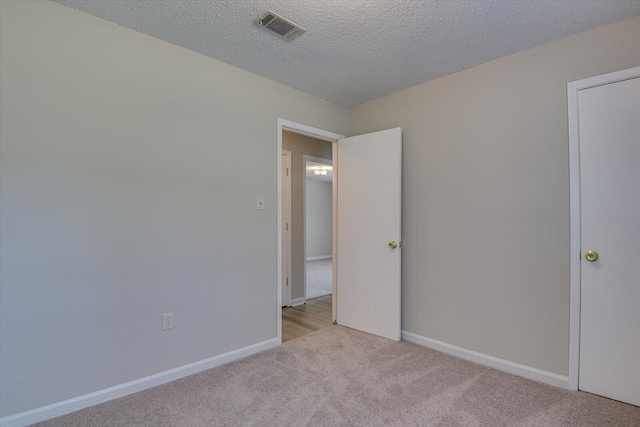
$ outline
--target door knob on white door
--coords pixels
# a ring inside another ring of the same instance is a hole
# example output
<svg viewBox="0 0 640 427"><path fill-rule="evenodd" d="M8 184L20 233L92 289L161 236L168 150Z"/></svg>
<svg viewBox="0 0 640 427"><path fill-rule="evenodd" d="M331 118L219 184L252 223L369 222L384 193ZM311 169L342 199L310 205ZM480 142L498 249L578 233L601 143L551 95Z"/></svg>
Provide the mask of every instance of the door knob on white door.
<svg viewBox="0 0 640 427"><path fill-rule="evenodd" d="M396 249L398 247L398 243L396 241L392 241L388 243L388 247L392 249Z"/></svg>
<svg viewBox="0 0 640 427"><path fill-rule="evenodd" d="M599 255L598 252L591 250L590 250L586 252L585 255L586 260L590 262L594 262L598 260L599 259Z"/></svg>

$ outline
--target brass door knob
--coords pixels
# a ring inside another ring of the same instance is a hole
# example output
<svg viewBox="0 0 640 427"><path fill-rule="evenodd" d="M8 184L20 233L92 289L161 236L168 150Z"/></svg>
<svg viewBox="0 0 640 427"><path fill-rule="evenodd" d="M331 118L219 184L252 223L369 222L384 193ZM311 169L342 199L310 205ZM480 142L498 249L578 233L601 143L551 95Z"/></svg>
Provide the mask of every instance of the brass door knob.
<svg viewBox="0 0 640 427"><path fill-rule="evenodd" d="M599 255L596 251L590 250L586 252L585 255L586 260L590 262L594 262L598 260L599 259Z"/></svg>
<svg viewBox="0 0 640 427"><path fill-rule="evenodd" d="M396 241L392 241L388 243L388 247L392 249L396 249L398 246L397 242Z"/></svg>

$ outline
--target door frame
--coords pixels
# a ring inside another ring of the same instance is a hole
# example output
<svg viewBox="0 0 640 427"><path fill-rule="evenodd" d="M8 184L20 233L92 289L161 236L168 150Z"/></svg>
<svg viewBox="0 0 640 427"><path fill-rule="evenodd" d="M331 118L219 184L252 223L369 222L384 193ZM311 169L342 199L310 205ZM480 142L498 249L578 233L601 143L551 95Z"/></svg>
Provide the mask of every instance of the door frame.
<svg viewBox="0 0 640 427"><path fill-rule="evenodd" d="M303 270L303 300L306 304L307 295L306 291L307 277L306 265L307 257L306 245L307 241L307 221L306 202L307 198L306 189L306 184L307 180L306 173L306 164L308 161L333 166L333 161L331 160L309 155L303 155L303 164L305 169L305 173L303 177L303 257L304 261ZM334 217L336 211L332 208L332 224L335 224ZM332 183L332 205L335 201L333 195L334 188ZM333 240L332 242L332 253L333 251Z"/></svg>
<svg viewBox="0 0 640 427"><path fill-rule="evenodd" d="M285 130L290 132L307 136L326 141L332 142L332 158L334 171L333 182L333 280L332 319L336 323L337 291L336 262L337 248L337 226L336 222L337 202L337 167L338 163L337 154L337 144L338 140L343 139L343 135L313 127L278 117L277 122L277 194L277 265L277 303L276 307L277 329L277 345L282 345L282 231L282 163L281 159L282 153L282 132Z"/></svg>
<svg viewBox="0 0 640 427"><path fill-rule="evenodd" d="M578 390L579 382L579 372L581 289L581 208L580 193L581 189L580 172L580 144L579 135L578 92L582 90L640 77L640 66L568 83L567 87L568 101L569 158L570 198L570 320L569 353L569 376L568 389Z"/></svg>
<svg viewBox="0 0 640 427"><path fill-rule="evenodd" d="M283 208L282 217L288 221L289 227L289 231L286 235L287 245L287 251L283 253L283 257L287 259L287 266L286 277L291 278L292 267L291 264L291 235L290 231L291 227L291 173L289 172L285 178L288 184L286 187L287 191L282 193L282 200L284 203L280 205ZM291 306L291 283L288 284L286 293L283 293L282 298L282 306ZM282 157L286 157L286 162L288 170L291 171L291 158L292 154L290 151L282 150ZM280 281L280 286L282 289L282 281Z"/></svg>

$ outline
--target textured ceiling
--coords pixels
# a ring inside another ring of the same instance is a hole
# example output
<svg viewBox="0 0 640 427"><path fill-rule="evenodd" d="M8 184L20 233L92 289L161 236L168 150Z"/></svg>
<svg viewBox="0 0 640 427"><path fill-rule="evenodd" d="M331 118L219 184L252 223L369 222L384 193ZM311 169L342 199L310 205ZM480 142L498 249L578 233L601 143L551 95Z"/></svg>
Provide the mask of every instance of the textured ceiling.
<svg viewBox="0 0 640 427"><path fill-rule="evenodd" d="M190 0L55 0L60 3L203 54L346 107L351 107L436 78L582 31L640 14L640 0L510 0L467 0L418 1L414 0ZM307 32L292 42L287 42L253 25L251 20L268 9L280 14L305 28Z"/></svg>

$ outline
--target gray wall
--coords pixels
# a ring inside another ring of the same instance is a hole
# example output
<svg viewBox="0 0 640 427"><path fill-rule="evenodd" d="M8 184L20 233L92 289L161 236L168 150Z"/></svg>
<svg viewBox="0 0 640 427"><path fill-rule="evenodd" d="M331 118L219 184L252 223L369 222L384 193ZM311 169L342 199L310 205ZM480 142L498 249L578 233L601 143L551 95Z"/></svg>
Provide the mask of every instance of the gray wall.
<svg viewBox="0 0 640 427"><path fill-rule="evenodd" d="M203 56L51 2L0 2L0 118L1 162L0 415L5 416L130 381L276 337L277 242L277 117L281 117L340 133L348 133L346 109ZM175 329L161 332L161 313L174 311ZM265 196L265 211L256 211L257 195Z"/></svg>
<svg viewBox="0 0 640 427"><path fill-rule="evenodd" d="M292 270L291 285L292 299L302 298L304 294L304 265L305 261L304 250L304 210L303 183L306 178L303 156L308 155L331 160L332 152L332 143L297 134L284 131L282 140L283 150L292 152L291 159L292 168L291 177L291 234Z"/></svg>
<svg viewBox="0 0 640 427"><path fill-rule="evenodd" d="M640 17L585 32L444 77L360 106L352 112L353 133L358 134L399 126L403 127L403 236L406 242L403 252L402 329L430 338L558 374L568 375L569 303L569 189L566 82L640 65Z"/></svg>
<svg viewBox="0 0 640 427"><path fill-rule="evenodd" d="M327 256L332 256L332 221L333 217L332 204L332 182L321 181L307 177L306 185L306 258L314 257Z"/></svg>

